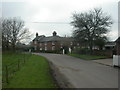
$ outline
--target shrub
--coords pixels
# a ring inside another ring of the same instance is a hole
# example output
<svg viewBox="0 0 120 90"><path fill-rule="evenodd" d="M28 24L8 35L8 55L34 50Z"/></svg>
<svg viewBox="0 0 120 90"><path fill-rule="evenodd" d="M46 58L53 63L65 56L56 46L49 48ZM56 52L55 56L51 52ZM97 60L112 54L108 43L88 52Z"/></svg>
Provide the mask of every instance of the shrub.
<svg viewBox="0 0 120 90"><path fill-rule="evenodd" d="M90 50L87 48L75 48L77 49L73 50L73 53L80 54L90 54Z"/></svg>

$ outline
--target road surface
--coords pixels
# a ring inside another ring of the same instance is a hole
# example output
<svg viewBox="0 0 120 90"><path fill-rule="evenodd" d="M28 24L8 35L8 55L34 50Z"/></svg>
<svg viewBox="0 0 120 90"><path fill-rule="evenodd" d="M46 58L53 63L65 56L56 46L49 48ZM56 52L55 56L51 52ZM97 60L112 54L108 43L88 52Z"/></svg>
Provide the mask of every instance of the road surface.
<svg viewBox="0 0 120 90"><path fill-rule="evenodd" d="M81 59L70 56L58 54L53 54L41 53L37 53L35 54L43 56L45 57L50 61L56 66L58 67L60 72L67 77L68 81L76 88L118 88L118 69L113 67L103 65L96 63L92 61L81 60Z"/></svg>

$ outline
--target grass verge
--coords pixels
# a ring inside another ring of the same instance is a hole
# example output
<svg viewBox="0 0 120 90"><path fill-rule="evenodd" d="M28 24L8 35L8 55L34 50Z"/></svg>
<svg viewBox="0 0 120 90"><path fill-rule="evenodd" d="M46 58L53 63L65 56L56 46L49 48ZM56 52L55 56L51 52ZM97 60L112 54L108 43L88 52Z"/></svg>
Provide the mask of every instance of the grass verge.
<svg viewBox="0 0 120 90"><path fill-rule="evenodd" d="M70 56L76 57L81 59L88 60L94 60L101 59L110 58L107 56L100 56L90 55L86 55L74 54L67 54Z"/></svg>
<svg viewBox="0 0 120 90"><path fill-rule="evenodd" d="M55 84L49 71L49 65L46 59L46 58L39 56L35 55L31 55L29 59L29 60L26 61L25 65L22 66L19 71L17 71L12 77L14 78L10 78L9 83L9 84L4 85L3 88L56 88L56 84ZM5 58L3 54L3 64L6 64L17 61L17 60L19 56L22 57L22 54L18 55L14 54L14 56L13 54L14 58L11 56L10 58L9 55L4 55L6 56ZM9 59L7 58L8 56L9 58ZM6 60L7 59L9 60Z"/></svg>

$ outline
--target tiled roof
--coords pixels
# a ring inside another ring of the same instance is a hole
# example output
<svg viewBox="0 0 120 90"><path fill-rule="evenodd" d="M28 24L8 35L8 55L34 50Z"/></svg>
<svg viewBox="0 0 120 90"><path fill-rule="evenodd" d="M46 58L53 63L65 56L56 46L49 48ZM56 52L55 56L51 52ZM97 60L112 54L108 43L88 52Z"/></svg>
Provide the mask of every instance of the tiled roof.
<svg viewBox="0 0 120 90"><path fill-rule="evenodd" d="M39 41L39 42L43 42L54 41L60 41L61 39L61 37L57 36L48 36L50 37L45 37L40 40Z"/></svg>
<svg viewBox="0 0 120 90"><path fill-rule="evenodd" d="M120 44L120 37L114 42L119 42Z"/></svg>
<svg viewBox="0 0 120 90"><path fill-rule="evenodd" d="M104 45L107 46L115 46L115 42L108 42Z"/></svg>
<svg viewBox="0 0 120 90"><path fill-rule="evenodd" d="M32 40L34 41L38 41L46 37L43 35L39 36L37 36L37 37Z"/></svg>
<svg viewBox="0 0 120 90"><path fill-rule="evenodd" d="M55 36L50 36L46 37L43 35L39 36L38 36L33 40L34 42L34 40L39 42L43 42L56 41L73 41L73 39L69 37L65 37Z"/></svg>

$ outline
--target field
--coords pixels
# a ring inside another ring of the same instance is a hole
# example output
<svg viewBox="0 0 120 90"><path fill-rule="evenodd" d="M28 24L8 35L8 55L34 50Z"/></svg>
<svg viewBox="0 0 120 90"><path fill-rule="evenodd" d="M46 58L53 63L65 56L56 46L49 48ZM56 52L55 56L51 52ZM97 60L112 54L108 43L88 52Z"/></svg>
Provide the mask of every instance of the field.
<svg viewBox="0 0 120 90"><path fill-rule="evenodd" d="M46 58L40 56L29 54L22 54L6 53L8 54L3 54L3 71L4 72L5 70L4 66L5 67L7 65L11 65L12 68L16 69L16 71L12 76L8 78L9 83L3 83L3 88L56 88L56 86L55 82L54 82L49 70L49 65ZM18 61L23 63L19 64L19 68L18 69L18 64L15 68L14 64L16 63L17 64L18 62ZM3 77L5 78L5 74L3 73ZM9 69L8 67L8 71L10 71Z"/></svg>

